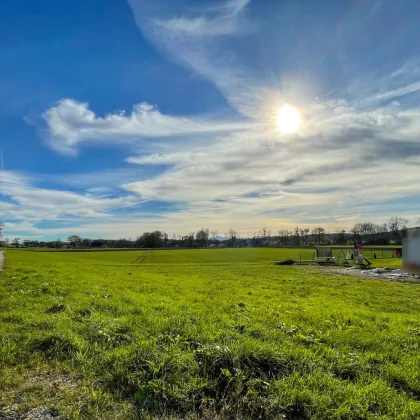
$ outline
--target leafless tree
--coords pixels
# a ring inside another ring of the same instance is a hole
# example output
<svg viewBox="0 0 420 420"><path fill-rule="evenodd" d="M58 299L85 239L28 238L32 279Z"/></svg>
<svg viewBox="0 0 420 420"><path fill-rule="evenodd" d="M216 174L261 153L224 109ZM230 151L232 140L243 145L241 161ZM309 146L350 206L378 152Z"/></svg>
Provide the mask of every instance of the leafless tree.
<svg viewBox="0 0 420 420"><path fill-rule="evenodd" d="M235 230L231 229L230 229L227 234L231 243L231 246L235 246L234 245L238 236L237 232Z"/></svg>
<svg viewBox="0 0 420 420"><path fill-rule="evenodd" d="M185 246L190 247L194 247L195 234L196 233L192 232L190 233L184 237L185 241Z"/></svg>
<svg viewBox="0 0 420 420"><path fill-rule="evenodd" d="M356 241L360 240L361 232L361 225L360 223L356 223L351 230L351 232L353 235L353 240Z"/></svg>
<svg viewBox="0 0 420 420"><path fill-rule="evenodd" d="M68 237L67 240L71 245L73 249L76 249L76 247L81 245L82 243L82 239L80 236L76 235L72 235Z"/></svg>
<svg viewBox="0 0 420 420"><path fill-rule="evenodd" d="M266 245L269 240L270 240L271 236L271 229L267 229L266 227L263 227L261 231L259 232L259 236L261 237L263 241L263 245Z"/></svg>
<svg viewBox="0 0 420 420"><path fill-rule="evenodd" d="M336 244L340 245L344 245L345 243L345 230L340 228L338 228L335 233L336 237L335 240Z"/></svg>
<svg viewBox="0 0 420 420"><path fill-rule="evenodd" d="M261 230L261 236L264 240L266 237L267 228L265 227L264 226Z"/></svg>
<svg viewBox="0 0 420 420"><path fill-rule="evenodd" d="M0 247L2 243L3 236L2 232L4 227L4 223L2 222L0 222Z"/></svg>
<svg viewBox="0 0 420 420"><path fill-rule="evenodd" d="M288 230L282 229L278 231L278 233L280 245L285 246L287 244L288 238Z"/></svg>
<svg viewBox="0 0 420 420"><path fill-rule="evenodd" d="M294 245L297 246L301 245L301 242L300 231L299 227L296 227L294 233Z"/></svg>
<svg viewBox="0 0 420 420"><path fill-rule="evenodd" d="M307 246L308 244L308 238L310 230L306 228L304 229L300 229L300 240L302 245Z"/></svg>
<svg viewBox="0 0 420 420"><path fill-rule="evenodd" d="M402 236L404 231L407 230L408 226L408 220L398 216L392 216L388 221L387 226L392 238L395 242L396 243L401 243Z"/></svg>
<svg viewBox="0 0 420 420"><path fill-rule="evenodd" d="M163 246L166 247L168 246L169 238L167 233L166 232L162 232L162 236Z"/></svg>
<svg viewBox="0 0 420 420"><path fill-rule="evenodd" d="M211 238L214 244L216 244L217 239L218 235L218 231L217 230L213 230L210 232Z"/></svg>
<svg viewBox="0 0 420 420"><path fill-rule="evenodd" d="M373 223L370 222L360 223L360 233L362 237L368 235L372 235L375 231L375 227Z"/></svg>
<svg viewBox="0 0 420 420"><path fill-rule="evenodd" d="M12 240L12 244L16 246L17 247L19 247L20 243L20 239L21 238L17 237Z"/></svg>
<svg viewBox="0 0 420 420"><path fill-rule="evenodd" d="M312 235L314 239L316 245L322 245L323 242L325 237L325 229L321 227L317 227L312 230Z"/></svg>

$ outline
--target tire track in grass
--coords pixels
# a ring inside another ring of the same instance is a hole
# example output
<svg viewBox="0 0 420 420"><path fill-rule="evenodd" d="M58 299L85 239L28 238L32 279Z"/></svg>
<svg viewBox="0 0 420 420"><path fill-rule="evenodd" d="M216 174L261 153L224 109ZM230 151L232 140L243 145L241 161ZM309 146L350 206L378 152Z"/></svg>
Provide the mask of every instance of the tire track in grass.
<svg viewBox="0 0 420 420"><path fill-rule="evenodd" d="M144 261L147 257L149 253L148 251L147 251L143 253L137 258L133 261L132 260L131 264L137 263L140 264L144 262Z"/></svg>

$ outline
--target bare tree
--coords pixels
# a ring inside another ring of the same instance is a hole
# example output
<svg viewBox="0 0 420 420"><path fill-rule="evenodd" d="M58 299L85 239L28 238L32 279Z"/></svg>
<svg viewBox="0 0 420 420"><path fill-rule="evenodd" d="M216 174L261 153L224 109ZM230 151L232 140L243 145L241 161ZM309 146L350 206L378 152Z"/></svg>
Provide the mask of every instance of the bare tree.
<svg viewBox="0 0 420 420"><path fill-rule="evenodd" d="M217 230L213 230L210 232L211 238L214 244L216 244L217 239L218 235L218 231Z"/></svg>
<svg viewBox="0 0 420 420"><path fill-rule="evenodd" d="M282 229L278 231L279 238L280 244L280 245L285 246L287 244L288 238L288 230Z"/></svg>
<svg viewBox="0 0 420 420"><path fill-rule="evenodd" d="M355 241L359 241L361 238L361 225L362 224L358 223L356 224L355 224L351 230L351 231L353 235L353 240Z"/></svg>
<svg viewBox="0 0 420 420"><path fill-rule="evenodd" d="M163 242L163 246L166 247L168 246L169 238L168 239L168 234L165 232L163 232L163 236L162 238Z"/></svg>
<svg viewBox="0 0 420 420"><path fill-rule="evenodd" d="M308 237L310 230L306 228L304 229L300 229L300 240L302 245L307 246L308 244Z"/></svg>
<svg viewBox="0 0 420 420"><path fill-rule="evenodd" d="M16 246L17 247L19 247L20 243L20 239L21 238L17 237L12 240L12 244Z"/></svg>
<svg viewBox="0 0 420 420"><path fill-rule="evenodd" d="M3 235L2 230L3 232L4 224L3 222L2 222L0 222L0 246L2 245Z"/></svg>
<svg viewBox="0 0 420 420"><path fill-rule="evenodd" d="M335 240L336 244L340 245L344 245L345 243L345 230L338 228L337 230L336 228L335 236L336 234Z"/></svg>
<svg viewBox="0 0 420 420"><path fill-rule="evenodd" d="M266 237L267 228L265 227L264 226L261 230L261 236L264 240Z"/></svg>
<svg viewBox="0 0 420 420"><path fill-rule="evenodd" d="M259 232L254 232L252 240L252 246L256 246L260 245L260 239Z"/></svg>
<svg viewBox="0 0 420 420"><path fill-rule="evenodd" d="M312 234L316 245L322 245L323 242L325 237L325 229L321 227L317 227L312 230Z"/></svg>
<svg viewBox="0 0 420 420"><path fill-rule="evenodd" d="M294 245L297 246L301 245L301 242L300 231L299 227L297 227L295 228L294 237Z"/></svg>
<svg viewBox="0 0 420 420"><path fill-rule="evenodd" d="M231 229L230 229L227 234L231 243L231 246L235 246L234 245L238 236L237 232L235 230Z"/></svg>
<svg viewBox="0 0 420 420"><path fill-rule="evenodd" d="M271 229L268 229L266 233L267 237L267 241L270 242L272 233Z"/></svg>
<svg viewBox="0 0 420 420"><path fill-rule="evenodd" d="M81 245L82 243L82 239L80 236L76 235L72 235L67 238L68 243L69 241L73 249L76 249L76 247Z"/></svg>
<svg viewBox="0 0 420 420"><path fill-rule="evenodd" d="M401 217L396 216L392 216L387 223L388 229L394 242L398 244L401 243L403 233L408 227L408 220Z"/></svg>
<svg viewBox="0 0 420 420"><path fill-rule="evenodd" d="M261 237L263 241L263 245L264 247L269 240L270 240L271 236L271 229L267 229L266 227L263 227L261 231L259 233L259 237Z"/></svg>
<svg viewBox="0 0 420 420"><path fill-rule="evenodd" d="M369 222L367 222L359 224L359 232L361 241L363 241L364 238L366 241L366 236L369 236L374 234L375 232L375 226L373 223Z"/></svg>

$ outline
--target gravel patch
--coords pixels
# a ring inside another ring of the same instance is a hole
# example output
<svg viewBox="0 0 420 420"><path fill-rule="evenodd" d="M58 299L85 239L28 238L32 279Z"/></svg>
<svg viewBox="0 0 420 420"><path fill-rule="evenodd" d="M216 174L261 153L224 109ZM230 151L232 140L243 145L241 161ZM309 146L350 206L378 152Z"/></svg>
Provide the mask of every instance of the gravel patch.
<svg viewBox="0 0 420 420"><path fill-rule="evenodd" d="M325 267L313 265L309 266L301 265L300 268L302 269L326 272L332 275L336 275L349 276L356 277L360 279L373 280L377 280L391 282L411 283L415 283L420 284L420 277L417 275L409 275L406 277L398 277L390 275L386 273L379 275L375 276L363 275L362 272L364 270L357 267L339 267L335 266Z"/></svg>
<svg viewBox="0 0 420 420"><path fill-rule="evenodd" d="M3 409L0 409L0 420L59 420L62 418L57 415L49 410L41 408L34 408L23 414L18 413L14 410L7 408Z"/></svg>

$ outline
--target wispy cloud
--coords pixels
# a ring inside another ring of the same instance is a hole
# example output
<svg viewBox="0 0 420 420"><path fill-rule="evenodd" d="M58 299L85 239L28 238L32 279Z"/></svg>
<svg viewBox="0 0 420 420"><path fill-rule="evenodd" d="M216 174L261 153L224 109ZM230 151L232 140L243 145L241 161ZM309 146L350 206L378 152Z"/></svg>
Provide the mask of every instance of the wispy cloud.
<svg viewBox="0 0 420 420"><path fill-rule="evenodd" d="M182 16L165 20L155 20L154 24L161 29L166 30L172 33L174 37L184 36L191 37L214 37L238 34L243 34L246 21L240 21L242 13L251 0L233 0L205 9L206 13L204 14L188 16ZM131 3L135 6L135 1Z"/></svg>
<svg viewBox="0 0 420 420"><path fill-rule="evenodd" d="M256 103L261 105L262 101L264 84L249 72L244 66L235 51L230 49L224 51L219 48L219 43L226 37L236 37L249 35L255 27L255 23L251 22L247 17L246 9L250 1L237 1L221 2L217 5L210 8L206 7L195 9L194 13L187 11L182 16L161 18L159 14L155 15L152 10L149 15L145 15L143 2L135 0L129 0L136 20L143 33L164 55L190 69L195 73L213 82L233 107L241 113L249 117L256 116Z"/></svg>
<svg viewBox="0 0 420 420"><path fill-rule="evenodd" d="M28 222L36 222L49 221L70 218L77 218L81 219L85 218L92 219L104 217L104 212L108 212L124 205L135 205L139 200L133 195L126 194L111 198L110 196L96 197L89 195L63 190L40 188L33 185L30 179L18 174L11 172L5 171L0 174L0 183L2 192L7 199L0 203L0 212L3 218L13 220L18 220Z"/></svg>
<svg viewBox="0 0 420 420"><path fill-rule="evenodd" d="M152 138L175 137L190 135L200 135L212 133L218 133L244 130L249 125L240 120L234 121L216 121L208 117L189 117L164 115L156 107L146 103L142 103L134 106L132 111L128 116L123 112L109 114L104 117L99 117L89 108L87 103L82 103L69 99L65 99L58 102L56 106L49 109L43 115L48 127L48 144L61 153L74 153L82 142L111 142L130 143Z"/></svg>

